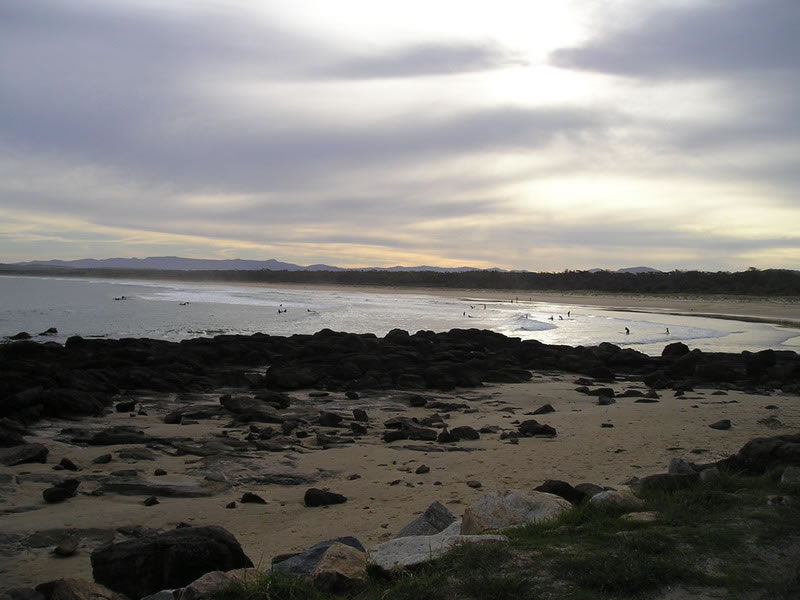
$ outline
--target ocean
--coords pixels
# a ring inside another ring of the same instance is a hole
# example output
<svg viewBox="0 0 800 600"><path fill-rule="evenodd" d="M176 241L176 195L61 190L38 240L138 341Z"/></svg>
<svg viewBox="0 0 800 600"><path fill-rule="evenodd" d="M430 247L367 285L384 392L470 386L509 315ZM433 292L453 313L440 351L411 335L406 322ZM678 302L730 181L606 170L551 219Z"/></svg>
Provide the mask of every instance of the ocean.
<svg viewBox="0 0 800 600"><path fill-rule="evenodd" d="M121 338L126 337L145 337L175 341L192 337L263 332L272 335L312 334L322 329L383 335L392 329L445 331L455 328L481 328L525 339L535 339L548 344L589 345L609 342L653 355L660 354L665 345L678 340L703 351L736 352L768 349L800 351L800 330L769 324L703 317L602 309L578 304L557 304L538 302L535 295L516 301L485 300L478 297L452 297L424 294L335 289L264 286L35 277L0 277L0 338L25 331L35 335L55 326L59 335L35 337L63 342L69 336Z"/></svg>

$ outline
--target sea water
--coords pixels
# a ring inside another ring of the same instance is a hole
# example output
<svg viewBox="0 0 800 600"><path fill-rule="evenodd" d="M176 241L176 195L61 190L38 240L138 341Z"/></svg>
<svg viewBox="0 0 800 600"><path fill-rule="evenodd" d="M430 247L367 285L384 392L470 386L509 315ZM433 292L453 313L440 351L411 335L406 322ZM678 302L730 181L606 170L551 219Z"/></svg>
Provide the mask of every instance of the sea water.
<svg viewBox="0 0 800 600"><path fill-rule="evenodd" d="M574 304L539 303L533 295L529 300L511 301L486 300L478 297L451 297L422 294L337 289L239 285L32 277L0 277L0 337L13 335L24 330L34 335L56 326L59 335L35 338L62 341L73 335L114 338L145 337L175 341L192 337L263 332L272 335L310 334L325 329L383 336L392 329L445 331L455 328L481 328L524 339L535 339L548 344L591 345L609 342L655 355L668 343L680 341L705 351L735 352L779 349L800 351L800 330L768 324L702 317L605 309Z"/></svg>

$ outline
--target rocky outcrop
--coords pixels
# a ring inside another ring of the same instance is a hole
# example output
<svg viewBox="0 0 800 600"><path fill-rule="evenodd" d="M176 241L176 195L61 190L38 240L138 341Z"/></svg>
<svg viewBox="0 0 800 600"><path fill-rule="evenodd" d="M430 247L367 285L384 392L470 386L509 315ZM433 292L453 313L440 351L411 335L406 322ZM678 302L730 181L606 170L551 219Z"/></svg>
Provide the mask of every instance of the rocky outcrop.
<svg viewBox="0 0 800 600"><path fill-rule="evenodd" d="M541 492L527 492L519 490L511 490L498 494L494 493L484 496L472 504L465 510L462 520L461 534L478 534L492 530L501 530L505 528L519 526L530 523L552 519L570 509L572 505L564 499L552 494Z"/></svg>
<svg viewBox="0 0 800 600"><path fill-rule="evenodd" d="M753 475L759 475L776 468L788 466L800 466L800 434L794 434L752 439L748 442L733 456L718 462L717 465L720 469L735 472L742 472Z"/></svg>
<svg viewBox="0 0 800 600"><path fill-rule="evenodd" d="M396 538L425 535L434 535L444 530L456 520L456 517L443 505L439 502L435 501L416 519L401 529L395 536Z"/></svg>
<svg viewBox="0 0 800 600"><path fill-rule="evenodd" d="M36 591L42 594L45 600L128 600L125 596L115 592L101 584L70 578L56 580L41 584L36 587Z"/></svg>
<svg viewBox="0 0 800 600"><path fill-rule="evenodd" d="M155 535L146 535L140 538L102 546L91 553L91 562L94 580L131 598L139 598L162 590L183 587L206 573L216 570L228 570L254 566L234 536L223 528L214 526L180 528Z"/></svg>
<svg viewBox="0 0 800 600"><path fill-rule="evenodd" d="M283 572L292 575L310 575L316 568L322 558L330 547L336 544L342 544L353 548L361 552L365 552L365 549L358 539L350 536L346 536L324 541L310 547L298 554L286 557L280 557L281 560L273 559L273 570Z"/></svg>

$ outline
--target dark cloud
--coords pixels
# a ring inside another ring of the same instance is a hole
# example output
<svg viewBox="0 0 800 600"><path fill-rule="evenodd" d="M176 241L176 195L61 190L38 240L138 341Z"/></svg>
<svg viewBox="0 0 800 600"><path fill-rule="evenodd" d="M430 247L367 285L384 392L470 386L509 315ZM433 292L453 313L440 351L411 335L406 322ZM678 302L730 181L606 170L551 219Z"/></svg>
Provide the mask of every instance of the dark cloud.
<svg viewBox="0 0 800 600"><path fill-rule="evenodd" d="M619 30L611 30L581 46L556 50L550 57L551 63L560 67L647 78L668 77L709 78L762 70L797 70L800 53L800 4L795 0L727 0L722 2L690 2L648 11L639 22Z"/></svg>
<svg viewBox="0 0 800 600"><path fill-rule="evenodd" d="M347 59L339 63L318 69L318 75L349 79L375 79L404 78L454 74L499 69L528 64L523 58L493 43L476 44L462 43L440 44L429 43L396 50L376 56L365 56Z"/></svg>

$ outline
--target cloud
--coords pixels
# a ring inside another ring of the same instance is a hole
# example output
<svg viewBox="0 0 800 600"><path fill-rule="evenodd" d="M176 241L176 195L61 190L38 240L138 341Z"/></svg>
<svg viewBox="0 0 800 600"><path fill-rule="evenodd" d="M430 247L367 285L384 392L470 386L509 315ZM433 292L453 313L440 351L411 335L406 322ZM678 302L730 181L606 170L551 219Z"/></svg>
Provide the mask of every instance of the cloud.
<svg viewBox="0 0 800 600"><path fill-rule="evenodd" d="M347 79L380 79L403 78L448 75L524 66L528 64L524 58L493 43L422 43L413 46L386 51L377 56L373 55L352 58L318 69L315 74Z"/></svg>
<svg viewBox="0 0 800 600"><path fill-rule="evenodd" d="M794 0L727 0L723 2L710 2L706 0L662 6L646 12L635 24L630 24L619 30L610 30L580 46L558 49L551 54L550 63L559 67L646 78L689 78L722 77L727 75L767 70L797 70L800 51L800 5Z"/></svg>

